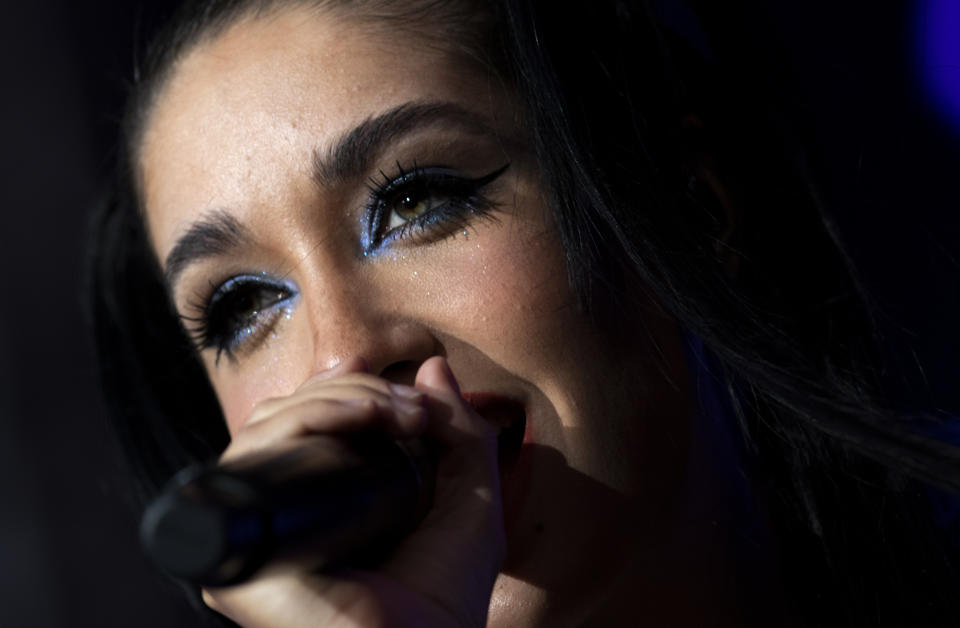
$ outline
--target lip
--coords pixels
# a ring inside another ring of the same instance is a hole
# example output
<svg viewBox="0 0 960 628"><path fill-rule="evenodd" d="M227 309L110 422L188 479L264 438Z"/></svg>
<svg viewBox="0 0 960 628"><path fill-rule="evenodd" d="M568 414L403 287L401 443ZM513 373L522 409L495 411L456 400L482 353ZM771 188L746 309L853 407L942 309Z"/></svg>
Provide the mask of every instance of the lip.
<svg viewBox="0 0 960 628"><path fill-rule="evenodd" d="M464 392L460 394L475 411L487 420L501 428L507 428L521 418L517 414L521 411L525 413L522 403L499 393L478 391L476 392Z"/></svg>
<svg viewBox="0 0 960 628"><path fill-rule="evenodd" d="M503 499L505 523L509 529L517 518L520 507L523 503L530 472L530 435L531 429L527 410L523 404L516 400L498 393L486 392L469 392L461 394L465 401L483 418L500 429L498 437L498 463L501 481L501 494Z"/></svg>

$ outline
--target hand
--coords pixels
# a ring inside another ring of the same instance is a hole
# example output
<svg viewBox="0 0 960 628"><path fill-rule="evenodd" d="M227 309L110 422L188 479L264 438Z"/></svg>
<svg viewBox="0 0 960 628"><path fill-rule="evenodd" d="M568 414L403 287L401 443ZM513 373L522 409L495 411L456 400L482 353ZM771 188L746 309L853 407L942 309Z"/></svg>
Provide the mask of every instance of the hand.
<svg viewBox="0 0 960 628"><path fill-rule="evenodd" d="M321 574L308 568L268 569L247 583L231 587L203 590L207 605L247 628L280 627L484 626L492 588L505 551L497 460L496 429L478 416L460 396L458 386L444 358L433 357L420 367L413 387L399 386L363 372L362 362L354 359L307 381L292 396L262 401L223 455L224 462L266 447L318 435L365 431L386 433L396 438L420 436L431 443L438 453L434 506L419 526L374 570L345 569Z"/></svg>

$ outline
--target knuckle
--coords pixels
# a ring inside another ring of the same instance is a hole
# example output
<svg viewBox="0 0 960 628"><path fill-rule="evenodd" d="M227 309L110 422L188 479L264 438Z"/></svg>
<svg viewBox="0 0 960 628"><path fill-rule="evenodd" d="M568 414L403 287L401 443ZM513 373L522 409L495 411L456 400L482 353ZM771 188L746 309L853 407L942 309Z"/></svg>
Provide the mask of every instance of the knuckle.
<svg viewBox="0 0 960 628"><path fill-rule="evenodd" d="M322 420L326 417L330 417L340 405L337 401L326 399L311 399L306 400L295 409L297 418L301 421L307 420L312 422L318 420Z"/></svg>
<svg viewBox="0 0 960 628"><path fill-rule="evenodd" d="M320 401L304 406L300 415L301 425L308 431L314 432L363 425L380 412L380 406L374 399L366 398L350 399L345 402Z"/></svg>
<svg viewBox="0 0 960 628"><path fill-rule="evenodd" d="M356 409L364 413L374 413L381 407L375 399L368 397L354 399L351 403Z"/></svg>

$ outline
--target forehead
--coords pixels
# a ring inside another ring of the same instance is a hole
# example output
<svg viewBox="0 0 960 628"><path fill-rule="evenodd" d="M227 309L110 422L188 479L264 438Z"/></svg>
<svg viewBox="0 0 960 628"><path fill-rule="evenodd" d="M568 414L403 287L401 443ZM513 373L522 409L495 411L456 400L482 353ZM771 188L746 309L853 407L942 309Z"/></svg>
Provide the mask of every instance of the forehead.
<svg viewBox="0 0 960 628"><path fill-rule="evenodd" d="M242 217L245 207L274 205L299 182L308 186L313 154L363 120L409 101L446 100L476 111L478 103L491 103L487 82L411 31L393 32L326 12L295 8L266 17L242 19L221 34L189 51L178 63L150 110L139 153L147 220L154 246L161 257L179 232L203 210L227 207ZM489 106L481 113L497 115Z"/></svg>

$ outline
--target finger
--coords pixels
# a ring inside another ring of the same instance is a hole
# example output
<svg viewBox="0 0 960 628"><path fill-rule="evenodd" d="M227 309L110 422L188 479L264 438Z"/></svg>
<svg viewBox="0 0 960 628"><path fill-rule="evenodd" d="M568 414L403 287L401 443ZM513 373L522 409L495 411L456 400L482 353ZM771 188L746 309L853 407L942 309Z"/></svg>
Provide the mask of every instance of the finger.
<svg viewBox="0 0 960 628"><path fill-rule="evenodd" d="M426 425L427 406L404 400L396 400L392 405L383 405L369 398L343 400L309 399L290 407L268 419L247 426L236 435L222 458L226 461L249 452L311 434L354 433L365 430L384 430L396 439L419 435Z"/></svg>
<svg viewBox="0 0 960 628"><path fill-rule="evenodd" d="M280 572L262 576L243 584L231 587L203 589L202 594L204 604L246 628L265 628L269 626L306 627L329 625L360 626L385 624L382 607L363 584L347 579L332 579L315 573Z"/></svg>
<svg viewBox="0 0 960 628"><path fill-rule="evenodd" d="M428 426L429 432L440 440L452 445L466 438L487 437L495 433L495 428L478 416L471 406L461 397L459 385L445 358L438 356L430 358L423 363L418 371L415 381L416 389L428 393L428 404L431 420Z"/></svg>
<svg viewBox="0 0 960 628"><path fill-rule="evenodd" d="M306 402L290 409L291 415L300 417L300 421L306 430L312 433L348 433L371 429L381 429L398 438L418 434L425 427L427 416L426 396L421 396L418 400L396 397L389 399L389 404L370 398L353 398L339 401L339 405L356 410L356 412L325 414L318 408L312 407L321 402Z"/></svg>
<svg viewBox="0 0 960 628"><path fill-rule="evenodd" d="M306 394L323 393L328 390L336 390L345 386L355 386L380 391L386 394L392 394L395 388L401 390L406 389L413 391L413 387L391 382L383 378L367 373L353 372L339 374L334 377L324 377L316 376L303 383L292 396L299 394Z"/></svg>
<svg viewBox="0 0 960 628"><path fill-rule="evenodd" d="M357 356L352 356L343 360L335 366L329 369L320 372L310 377L301 384L300 388L307 387L314 383L327 380L350 373L369 373L369 366L367 362L364 358Z"/></svg>
<svg viewBox="0 0 960 628"><path fill-rule="evenodd" d="M289 409L306 402L318 400L345 401L351 399L371 399L382 407L384 411L396 406L403 408L403 401L409 401L418 404L423 404L423 394L410 387L389 383L382 379L367 375L353 376L348 376L332 380L315 382L309 387L302 387L290 396L267 399L258 403L246 424L252 424L285 412Z"/></svg>
<svg viewBox="0 0 960 628"><path fill-rule="evenodd" d="M248 422L233 438L222 459L226 460L243 455L251 451L277 444L311 433L315 429L304 424L305 413L286 408L260 420ZM361 421L373 421L379 409L374 403L352 403L336 400L312 400L310 411L315 414L320 414L327 418L331 425Z"/></svg>
<svg viewBox="0 0 960 628"><path fill-rule="evenodd" d="M429 358L423 363L418 371L415 381L417 385L421 385L434 390L443 391L460 396L460 387L446 359L441 356L434 356Z"/></svg>

